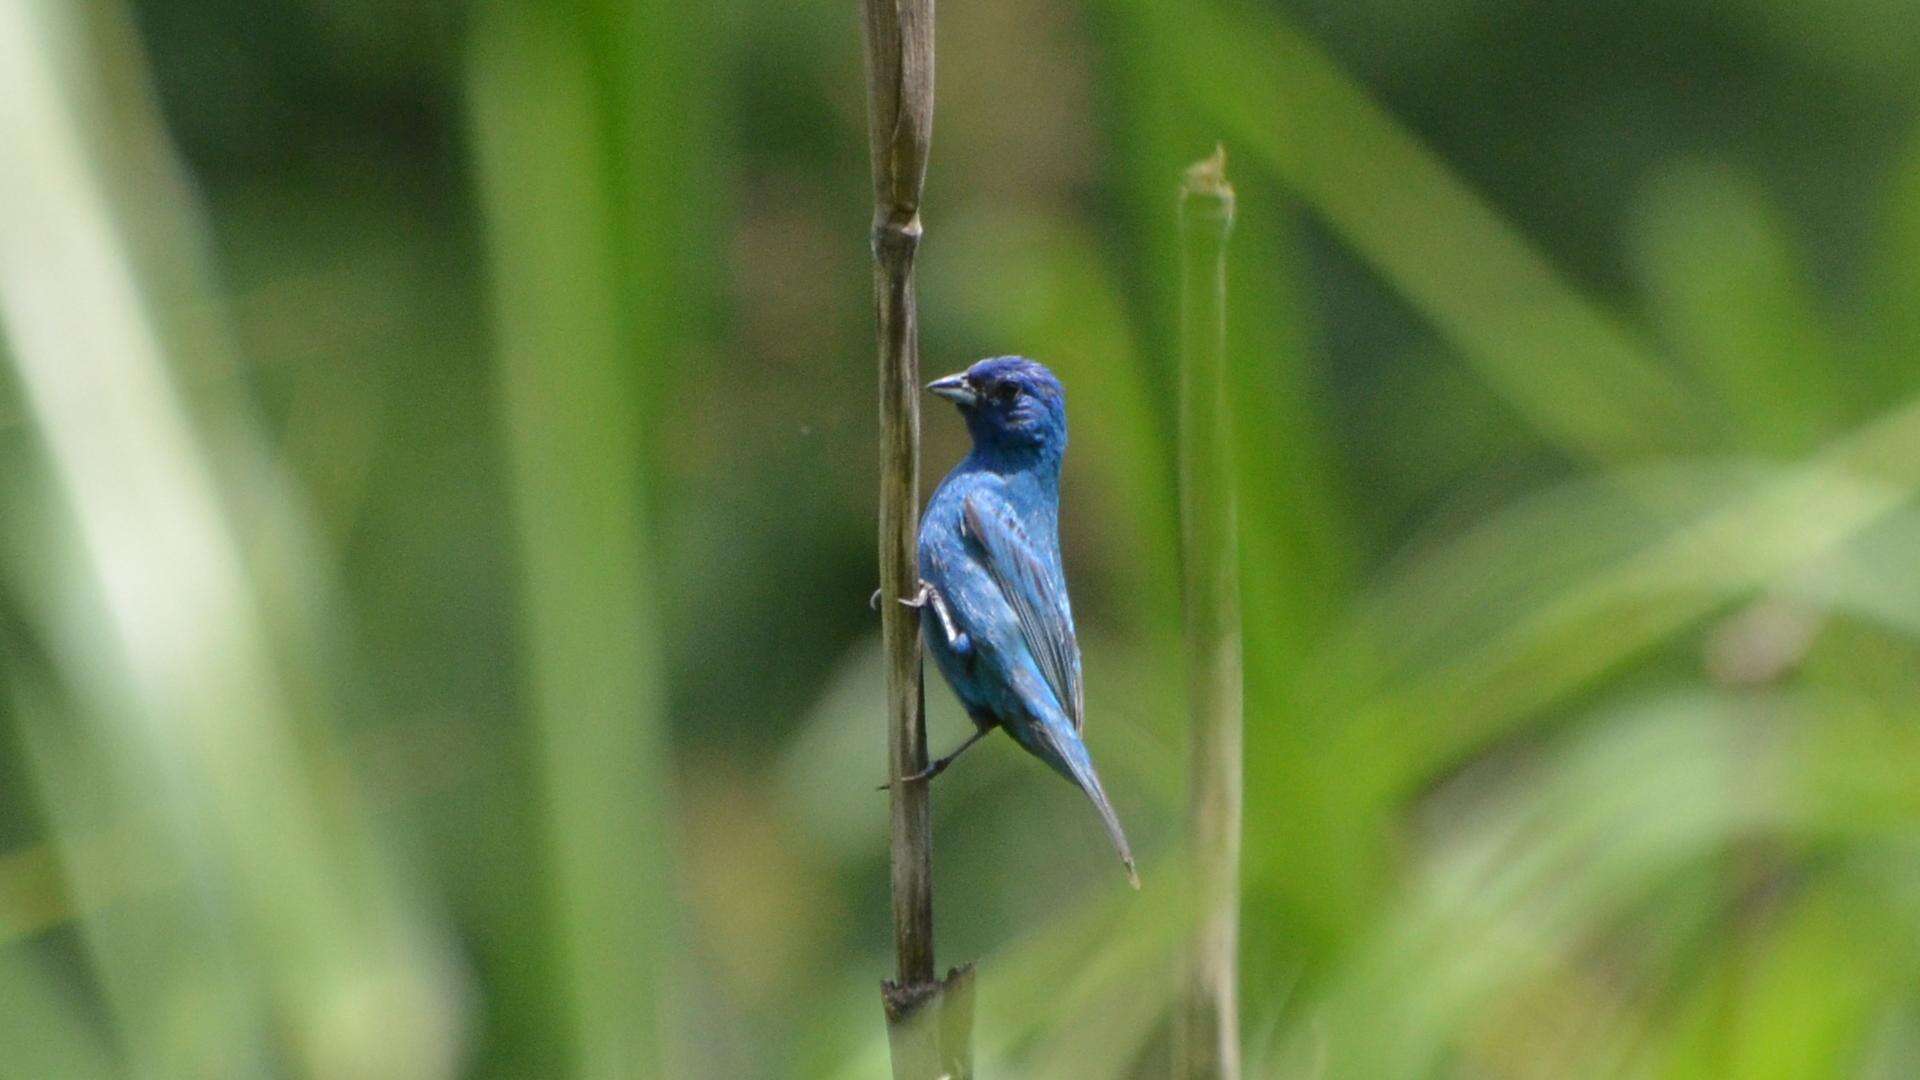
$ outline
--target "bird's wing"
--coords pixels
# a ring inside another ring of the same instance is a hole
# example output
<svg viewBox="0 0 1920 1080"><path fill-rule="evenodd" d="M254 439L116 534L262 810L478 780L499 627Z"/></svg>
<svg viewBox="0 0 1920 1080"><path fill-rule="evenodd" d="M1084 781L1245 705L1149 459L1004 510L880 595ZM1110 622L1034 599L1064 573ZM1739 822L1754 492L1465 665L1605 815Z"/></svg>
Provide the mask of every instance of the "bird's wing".
<svg viewBox="0 0 1920 1080"><path fill-rule="evenodd" d="M978 548L981 559L1014 613L1021 636L1059 705L1069 715L1076 733L1084 728L1084 689L1081 660L1064 581L1057 560L1048 557L1030 538L1006 500L978 490L963 499L963 535Z"/></svg>

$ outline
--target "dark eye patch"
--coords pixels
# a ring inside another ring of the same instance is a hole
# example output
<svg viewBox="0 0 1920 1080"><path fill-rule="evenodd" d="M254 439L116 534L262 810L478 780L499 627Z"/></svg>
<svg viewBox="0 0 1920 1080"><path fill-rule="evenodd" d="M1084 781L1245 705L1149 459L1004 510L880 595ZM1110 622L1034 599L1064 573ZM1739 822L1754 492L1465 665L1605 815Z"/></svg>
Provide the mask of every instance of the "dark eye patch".
<svg viewBox="0 0 1920 1080"><path fill-rule="evenodd" d="M1010 381L997 383L990 391L991 398L1000 403L1011 403L1019 396L1019 385Z"/></svg>

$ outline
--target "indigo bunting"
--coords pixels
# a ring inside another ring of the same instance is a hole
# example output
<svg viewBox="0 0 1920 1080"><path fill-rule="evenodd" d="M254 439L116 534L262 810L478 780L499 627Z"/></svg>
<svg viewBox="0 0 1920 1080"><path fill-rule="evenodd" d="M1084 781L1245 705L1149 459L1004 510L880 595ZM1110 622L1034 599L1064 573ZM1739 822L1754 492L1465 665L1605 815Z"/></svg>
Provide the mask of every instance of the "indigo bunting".
<svg viewBox="0 0 1920 1080"><path fill-rule="evenodd" d="M964 744L915 778L934 776L996 726L1005 729L1021 746L1080 788L1093 802L1137 890L1139 882L1129 845L1083 742L1084 702L1082 667L1064 576L1058 537L1059 481L1067 434L1063 386L1047 368L1033 360L1010 356L980 360L965 372L934 381L926 389L957 404L973 440L972 452L940 483L923 517L918 553L921 588L908 603L922 609L922 629L927 648L977 728Z"/></svg>

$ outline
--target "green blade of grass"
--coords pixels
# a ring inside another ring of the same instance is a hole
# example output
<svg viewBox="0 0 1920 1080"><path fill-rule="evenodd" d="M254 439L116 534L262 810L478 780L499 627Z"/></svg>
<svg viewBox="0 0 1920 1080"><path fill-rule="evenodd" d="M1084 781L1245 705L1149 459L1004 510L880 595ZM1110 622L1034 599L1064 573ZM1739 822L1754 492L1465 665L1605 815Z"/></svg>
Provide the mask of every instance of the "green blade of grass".
<svg viewBox="0 0 1920 1080"><path fill-rule="evenodd" d="M23 709L22 726L70 883L87 915L81 930L135 1067L151 1075L248 1074L278 1056L293 1070L325 1075L441 1075L452 1067L454 1013L441 946L404 898L369 830L331 728L301 708L312 658L280 649L276 593L257 579L250 527L234 508L259 492L236 491L222 477L276 475L232 397L189 406L128 235L185 237L177 204L128 197L135 180L114 166L138 156L119 140L164 148L152 108L128 110L116 123L95 123L105 78L127 76L93 32L131 40L117 5L87 8L31 1L0 7L0 138L11 150L0 176L0 312L23 397L41 443L57 544L13 567L36 631L71 693L71 709L44 702ZM145 855L166 869L158 895L109 905L82 837L133 829ZM417 1018L403 1034L387 1030L382 1019L400 1013Z"/></svg>
<svg viewBox="0 0 1920 1080"><path fill-rule="evenodd" d="M1518 407L1542 434L1576 453L1605 460L1640 457L1693 444L1683 390L1619 319L1578 294L1512 227L1399 125L1309 39L1277 17L1244 5L1165 5L1152 0L1128 0L1118 6L1141 41L1153 43L1165 93L1190 97L1196 112L1214 119L1229 143L1272 170L1447 337L1488 384Z"/></svg>
<svg viewBox="0 0 1920 1080"><path fill-rule="evenodd" d="M1654 183L1644 199L1637 240L1660 325L1678 358L1689 365L1704 390L1702 405L1730 421L1739 447L1782 456L1812 451L1844 419L1849 387L1825 321L1799 277L1781 225L1753 185L1723 171L1698 167L1673 170Z"/></svg>
<svg viewBox="0 0 1920 1080"><path fill-rule="evenodd" d="M1890 780L1912 756L1914 736L1897 714L1877 714L1849 692L1754 696L1688 688L1607 710L1501 762L1495 776L1455 785L1415 827L1419 856L1410 862L1407 886L1371 926L1360 953L1325 997L1321 1021L1296 1026L1289 1038L1316 1045L1335 1074L1421 1077L1462 1054L1505 1050L1557 1075L1554 1064L1668 1058L1687 1075L1759 1074L1815 1043L1822 1061L1855 1052L1869 1009L1884 1006L1915 951L1912 893L1889 892L1872 868L1900 864L1920 808L1907 783L1893 782L1870 797L1834 778L1877 772ZM1805 861L1798 844L1818 836L1825 858ZM1394 1037L1380 1038L1382 1015L1396 1018ZM1836 968L1829 958L1850 953L1860 962ZM1882 794L1896 794L1897 805L1874 806Z"/></svg>
<svg viewBox="0 0 1920 1080"><path fill-rule="evenodd" d="M1396 744L1422 772L1593 682L1597 677L1666 640L1731 600L1770 587L1836 549L1902 506L1920 485L1920 402L1909 403L1833 442L1823 453L1738 497L1709 507L1699 518L1570 587L1516 608L1501 629L1447 652L1388 697L1383 720L1401 734ZM1450 723L1403 726L1406 717L1446 716Z"/></svg>
<svg viewBox="0 0 1920 1080"><path fill-rule="evenodd" d="M643 529L645 445L622 329L622 262L604 134L614 117L576 20L544 4L504 3L491 7L475 32L469 86L492 256L500 389L520 552L525 664L537 775L546 814L552 961L559 975L573 1072L592 1077L660 1075L665 1068L661 990L670 959L670 909L658 637ZM664 349L650 361L669 363Z"/></svg>
<svg viewBox="0 0 1920 1080"><path fill-rule="evenodd" d="M1870 365L1861 374L1868 390L1882 394L1895 393L1912 384L1913 375L1920 370L1920 129L1908 134L1907 143L1888 183L1887 202L1880 214L1879 242L1873 254L1869 284L1869 308L1880 316L1872 328L1872 341L1881 353L1881 363Z"/></svg>

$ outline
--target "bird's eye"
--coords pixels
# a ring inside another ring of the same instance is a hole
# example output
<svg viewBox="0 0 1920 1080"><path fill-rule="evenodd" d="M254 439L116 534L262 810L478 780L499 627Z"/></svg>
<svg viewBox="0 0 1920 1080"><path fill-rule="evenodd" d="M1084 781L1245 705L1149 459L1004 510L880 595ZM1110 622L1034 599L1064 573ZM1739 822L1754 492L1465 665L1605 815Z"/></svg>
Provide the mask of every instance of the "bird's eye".
<svg viewBox="0 0 1920 1080"><path fill-rule="evenodd" d="M1003 382L996 385L990 392L992 398L997 402L1003 404L1010 404L1019 396L1019 386L1012 382Z"/></svg>

